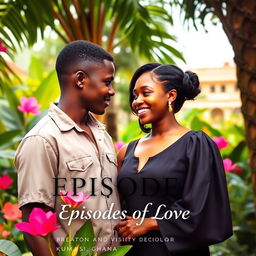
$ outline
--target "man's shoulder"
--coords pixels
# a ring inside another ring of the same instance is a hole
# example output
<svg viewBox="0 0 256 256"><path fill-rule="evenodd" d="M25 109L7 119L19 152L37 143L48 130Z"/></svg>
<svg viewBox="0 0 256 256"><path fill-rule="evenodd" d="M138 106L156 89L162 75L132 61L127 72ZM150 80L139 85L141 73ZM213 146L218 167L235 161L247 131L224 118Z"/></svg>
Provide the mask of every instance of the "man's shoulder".
<svg viewBox="0 0 256 256"><path fill-rule="evenodd" d="M50 139L56 137L56 136L59 132L59 130L58 128L52 119L49 115L46 115L24 136L23 140L24 140L32 136L38 136L46 139Z"/></svg>

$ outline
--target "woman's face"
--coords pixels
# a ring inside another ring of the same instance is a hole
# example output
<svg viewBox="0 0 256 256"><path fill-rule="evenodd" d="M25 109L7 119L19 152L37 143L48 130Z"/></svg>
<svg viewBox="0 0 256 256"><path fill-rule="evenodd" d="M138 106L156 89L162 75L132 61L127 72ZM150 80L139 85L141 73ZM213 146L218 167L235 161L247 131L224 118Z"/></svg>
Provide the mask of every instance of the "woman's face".
<svg viewBox="0 0 256 256"><path fill-rule="evenodd" d="M152 123L156 122L164 117L169 114L168 106L168 102L169 96L168 92L164 92L162 83L158 82L153 73L147 72L141 75L137 80L133 92L134 96L134 100L132 104L132 108L139 118L141 123L141 124L145 124Z"/></svg>

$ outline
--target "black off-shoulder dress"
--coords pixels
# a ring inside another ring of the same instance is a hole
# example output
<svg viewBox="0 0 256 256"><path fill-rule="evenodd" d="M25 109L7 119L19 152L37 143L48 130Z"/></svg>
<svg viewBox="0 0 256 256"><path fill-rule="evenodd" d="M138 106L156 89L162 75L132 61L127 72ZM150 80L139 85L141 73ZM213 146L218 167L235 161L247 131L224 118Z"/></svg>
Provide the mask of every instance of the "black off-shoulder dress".
<svg viewBox="0 0 256 256"><path fill-rule="evenodd" d="M123 200L123 208L127 211L127 215L138 214L138 210L142 212L149 203L145 217L158 217L157 221L159 227L159 231L151 231L140 237L137 237L133 243L133 248L129 251L127 255L134 256L154 256L158 255L163 256L171 255L188 256L205 256L210 255L208 246L222 241L232 236L232 225L231 214L227 190L226 181L222 158L216 145L203 131L189 131L175 142L159 153L150 158L139 173L137 169L139 159L134 156L134 150L139 140L132 141L128 146L121 170L118 176L118 188ZM175 219L174 210L178 213L184 213L184 219L180 216Z"/></svg>

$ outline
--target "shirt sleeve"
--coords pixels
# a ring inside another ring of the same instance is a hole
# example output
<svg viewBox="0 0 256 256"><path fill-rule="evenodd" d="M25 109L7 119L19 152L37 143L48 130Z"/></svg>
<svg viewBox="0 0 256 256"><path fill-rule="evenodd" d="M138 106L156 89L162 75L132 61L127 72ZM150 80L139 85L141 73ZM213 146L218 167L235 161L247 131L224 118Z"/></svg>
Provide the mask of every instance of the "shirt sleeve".
<svg viewBox="0 0 256 256"><path fill-rule="evenodd" d="M181 199L174 202L169 208L170 210L183 211L190 210L189 219L175 218L157 220L160 232L163 237L173 238L171 242L165 242L170 252L178 252L211 245L224 240L233 235L232 226L232 222L225 173L221 156L216 144L203 132L196 132L191 137L187 145L187 174ZM164 216L164 210L157 216Z"/></svg>
<svg viewBox="0 0 256 256"><path fill-rule="evenodd" d="M58 164L57 155L52 146L44 137L38 135L34 135L24 139L21 143L16 153L14 162L17 169L18 175L18 192L19 206L21 207L26 204L31 203L42 203L50 207L54 208L55 197L54 196L54 179L57 175L57 166Z"/></svg>

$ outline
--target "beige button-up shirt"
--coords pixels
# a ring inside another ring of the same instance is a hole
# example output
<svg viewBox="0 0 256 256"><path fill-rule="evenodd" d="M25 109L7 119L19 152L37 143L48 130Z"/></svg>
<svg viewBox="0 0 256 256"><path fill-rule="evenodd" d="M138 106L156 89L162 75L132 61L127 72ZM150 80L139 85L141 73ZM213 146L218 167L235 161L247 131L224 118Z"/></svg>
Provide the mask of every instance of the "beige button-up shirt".
<svg viewBox="0 0 256 256"><path fill-rule="evenodd" d="M73 120L54 104L52 102L47 116L43 117L28 133L21 142L16 152L15 159L15 163L18 173L18 194L20 207L26 204L35 202L42 203L52 208L59 214L62 210L64 204L59 196L54 196L56 190L55 186L58 178L58 191L65 189L67 191L74 190L74 179L77 187L84 186L77 189L91 196L84 204L79 207L79 212L90 210L92 213L97 211L103 213L110 209L113 212L120 210L120 206L116 183L117 170L116 169L116 158L112 140L102 124L90 114L88 124L92 132L97 145L88 136ZM104 219L98 216L91 219L95 234L100 232L94 249L99 252L107 250L111 247L118 245L118 238L114 226L118 223L118 219L110 218ZM64 220L59 217L58 221L61 228L53 233L54 239L60 246L69 230L68 219ZM73 235L84 224L86 220L79 217L72 221L72 225ZM66 219L69 214L66 213L61 216ZM102 185L103 178L107 186Z"/></svg>

